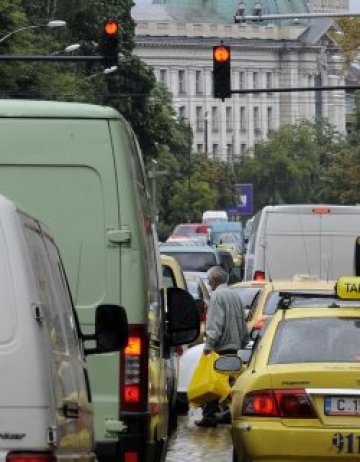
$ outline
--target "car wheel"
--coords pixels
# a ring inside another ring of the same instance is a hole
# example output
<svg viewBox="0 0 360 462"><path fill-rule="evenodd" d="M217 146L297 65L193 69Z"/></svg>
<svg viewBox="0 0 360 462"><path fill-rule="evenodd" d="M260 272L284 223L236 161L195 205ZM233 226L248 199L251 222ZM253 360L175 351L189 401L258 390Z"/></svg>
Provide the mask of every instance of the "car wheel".
<svg viewBox="0 0 360 462"><path fill-rule="evenodd" d="M232 462L251 462L251 461L246 459L243 457L239 458L237 454L236 453L235 449L233 448L232 458Z"/></svg>
<svg viewBox="0 0 360 462"><path fill-rule="evenodd" d="M189 409L189 405L187 401L177 397L176 404L176 410L178 415L185 415L188 413Z"/></svg>

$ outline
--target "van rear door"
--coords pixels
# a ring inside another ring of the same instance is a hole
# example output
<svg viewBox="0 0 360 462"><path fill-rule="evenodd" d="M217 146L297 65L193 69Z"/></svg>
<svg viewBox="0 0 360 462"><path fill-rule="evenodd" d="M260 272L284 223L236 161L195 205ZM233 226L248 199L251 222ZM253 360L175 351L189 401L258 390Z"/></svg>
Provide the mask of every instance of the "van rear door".
<svg viewBox="0 0 360 462"><path fill-rule="evenodd" d="M118 194L113 148L107 119L84 119L67 117L61 118L30 117L26 118L1 118L0 135L4 147L0 154L0 180L3 193L14 200L32 215L44 222L52 232L59 246L84 333L94 331L95 308L102 303L124 304L120 296L121 283L120 272L120 246ZM109 419L118 420L119 371L119 355L114 353L100 356L94 355L88 361L95 413L95 431L97 440L117 441L116 433L109 434L105 428L105 421ZM92 374L95 369L102 372ZM107 381L102 380L106 373Z"/></svg>
<svg viewBox="0 0 360 462"><path fill-rule="evenodd" d="M259 244L264 247L263 258L263 267L268 278L277 279L281 278L286 279L300 273L305 274L315 274L319 276L319 262L321 258L321 240L319 231L320 225L321 215L314 214L309 207L309 212L293 213L276 212L269 211L266 215L266 222L264 228L264 240Z"/></svg>

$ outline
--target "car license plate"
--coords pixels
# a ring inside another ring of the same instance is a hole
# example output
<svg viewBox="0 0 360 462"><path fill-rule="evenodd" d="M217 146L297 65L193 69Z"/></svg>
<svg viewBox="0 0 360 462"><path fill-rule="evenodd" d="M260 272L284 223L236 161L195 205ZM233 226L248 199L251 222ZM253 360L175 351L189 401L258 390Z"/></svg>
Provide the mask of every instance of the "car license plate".
<svg viewBox="0 0 360 462"><path fill-rule="evenodd" d="M359 416L360 416L360 396L334 396L332 397L325 397L325 414L328 415Z"/></svg>

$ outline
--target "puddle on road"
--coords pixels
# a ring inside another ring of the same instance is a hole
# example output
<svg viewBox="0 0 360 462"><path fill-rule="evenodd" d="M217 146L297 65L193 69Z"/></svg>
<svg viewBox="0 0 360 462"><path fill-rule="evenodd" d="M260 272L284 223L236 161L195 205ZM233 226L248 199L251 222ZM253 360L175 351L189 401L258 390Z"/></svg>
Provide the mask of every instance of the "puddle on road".
<svg viewBox="0 0 360 462"><path fill-rule="evenodd" d="M198 427L194 424L195 416L179 416L178 424L178 428L176 432L170 440L166 462L231 462L232 458L232 445L229 425L219 425L214 428L208 428Z"/></svg>

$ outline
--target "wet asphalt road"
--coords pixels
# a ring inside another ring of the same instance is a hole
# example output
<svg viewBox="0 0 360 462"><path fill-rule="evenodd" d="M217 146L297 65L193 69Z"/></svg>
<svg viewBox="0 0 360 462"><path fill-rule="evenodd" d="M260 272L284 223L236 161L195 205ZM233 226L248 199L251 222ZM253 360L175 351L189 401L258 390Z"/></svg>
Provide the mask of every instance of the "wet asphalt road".
<svg viewBox="0 0 360 462"><path fill-rule="evenodd" d="M178 421L178 428L170 440L166 462L232 462L232 445L229 425L219 425L215 428L199 428L194 423L194 417L183 416L179 416Z"/></svg>

